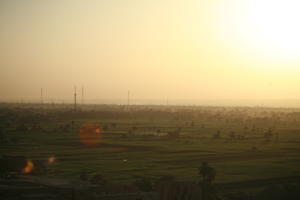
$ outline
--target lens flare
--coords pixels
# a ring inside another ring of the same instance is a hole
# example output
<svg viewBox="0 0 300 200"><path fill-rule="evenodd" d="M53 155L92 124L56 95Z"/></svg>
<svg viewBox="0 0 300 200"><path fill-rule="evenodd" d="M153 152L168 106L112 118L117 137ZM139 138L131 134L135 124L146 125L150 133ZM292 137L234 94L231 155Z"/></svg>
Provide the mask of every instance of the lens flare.
<svg viewBox="0 0 300 200"><path fill-rule="evenodd" d="M23 173L27 174L31 173L34 167L34 165L32 161L31 160L27 160L26 166L24 167L22 171L23 171Z"/></svg>
<svg viewBox="0 0 300 200"><path fill-rule="evenodd" d="M101 130L98 128L94 131L99 134L101 133Z"/></svg>
<svg viewBox="0 0 300 200"><path fill-rule="evenodd" d="M97 124L93 123L89 123L82 125L80 128L80 141L84 144L88 146L95 146L99 144L100 142L101 135L102 133L101 129Z"/></svg>
<svg viewBox="0 0 300 200"><path fill-rule="evenodd" d="M56 158L53 156L49 158L48 159L48 164L52 164L56 162Z"/></svg>

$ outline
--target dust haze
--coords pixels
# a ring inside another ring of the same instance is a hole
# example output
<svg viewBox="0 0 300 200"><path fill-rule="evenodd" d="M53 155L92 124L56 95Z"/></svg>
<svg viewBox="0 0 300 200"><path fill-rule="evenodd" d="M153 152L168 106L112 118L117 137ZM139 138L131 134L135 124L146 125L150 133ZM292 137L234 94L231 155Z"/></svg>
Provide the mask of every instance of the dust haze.
<svg viewBox="0 0 300 200"><path fill-rule="evenodd" d="M278 60L276 56L270 57L254 52L246 46L237 46L235 38L225 38L224 31L220 25L225 14L219 11L223 1L149 1L91 1L87 2L79 1L37 1L33 0L25 1L4 1L0 3L1 15L0 20L1 30L0 37L1 101L27 102L38 102L40 97L40 88L44 89L44 98L49 101L72 101L73 88L84 86L86 91L86 101L102 103L121 103L126 102L127 91L130 90L133 98L140 102L164 104L167 98L175 104L202 104L213 101L220 105L224 105L222 101L235 102L231 105L259 105L282 106L297 101L290 106L299 106L299 56L292 59ZM234 32L234 28L228 26L227 32ZM283 100L289 100L283 103L276 103ZM231 41L231 45L226 44Z"/></svg>

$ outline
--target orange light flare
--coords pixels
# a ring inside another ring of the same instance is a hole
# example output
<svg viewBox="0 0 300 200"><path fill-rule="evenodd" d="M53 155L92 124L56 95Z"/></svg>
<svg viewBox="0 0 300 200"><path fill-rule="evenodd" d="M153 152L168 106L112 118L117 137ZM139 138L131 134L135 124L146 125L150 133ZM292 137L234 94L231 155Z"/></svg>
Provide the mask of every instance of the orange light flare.
<svg viewBox="0 0 300 200"><path fill-rule="evenodd" d="M48 160L48 164L52 164L56 162L56 159L53 155L52 157L49 157Z"/></svg>
<svg viewBox="0 0 300 200"><path fill-rule="evenodd" d="M32 161L31 160L27 160L26 165L23 169L23 171L22 169L23 173L27 174L31 173L34 168L34 165Z"/></svg>
<svg viewBox="0 0 300 200"><path fill-rule="evenodd" d="M92 123L88 123L83 125L80 128L80 141L84 144L88 146L97 146L99 143L100 145L100 138L101 140L102 131L98 124Z"/></svg>
<svg viewBox="0 0 300 200"><path fill-rule="evenodd" d="M100 134L101 132L101 131L98 127L95 131L95 133Z"/></svg>

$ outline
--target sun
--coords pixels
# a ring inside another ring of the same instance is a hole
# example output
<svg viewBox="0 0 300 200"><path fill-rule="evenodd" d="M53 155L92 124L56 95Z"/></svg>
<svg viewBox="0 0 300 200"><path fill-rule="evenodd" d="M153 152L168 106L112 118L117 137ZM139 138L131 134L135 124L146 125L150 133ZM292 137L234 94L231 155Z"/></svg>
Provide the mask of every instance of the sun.
<svg viewBox="0 0 300 200"><path fill-rule="evenodd" d="M300 16L300 1L296 0L220 0L218 5L217 18L217 31L222 38L222 40L236 51L250 54L254 54L258 57L276 60L300 60L300 28L299 24Z"/></svg>

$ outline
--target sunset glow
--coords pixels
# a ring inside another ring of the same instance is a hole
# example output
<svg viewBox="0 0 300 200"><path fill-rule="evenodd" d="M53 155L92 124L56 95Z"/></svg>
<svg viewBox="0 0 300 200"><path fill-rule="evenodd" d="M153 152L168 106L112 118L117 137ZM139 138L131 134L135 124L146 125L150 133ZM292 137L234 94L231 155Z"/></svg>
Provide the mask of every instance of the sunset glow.
<svg viewBox="0 0 300 200"><path fill-rule="evenodd" d="M300 17L299 9L300 5L300 1L292 0L224 0L219 6L219 24L222 34L224 34L224 40L228 41L227 45L237 49L234 50L246 53L252 53L256 52L256 57L259 59L266 59L280 61L299 61L300 55L300 28L298 24ZM287 64L284 68L289 67Z"/></svg>
<svg viewBox="0 0 300 200"><path fill-rule="evenodd" d="M73 87L85 86L85 103L127 104L127 93L130 89L132 103L141 104L165 104L167 98L171 104L197 104L202 105L209 101L221 105L226 99L234 100L234 105L254 105L248 102L261 102L267 99L275 101L279 99L287 100L300 98L299 88L300 82L300 29L298 25L300 5L299 1L293 0L204 0L122 1L118 0L108 1L37 1L33 0L23 1L0 1L0 25L2 29L0 36L0 63L1 71L0 88L2 95L0 101L29 102L40 102L40 88L43 88L44 102L49 103L73 102ZM282 106L274 103L269 105Z"/></svg>
<svg viewBox="0 0 300 200"><path fill-rule="evenodd" d="M0 192L4 198L17 200L30 199L94 199L211 200L255 199L260 200L297 200L300 195L300 0L68 0L0 0L0 185Z"/></svg>

